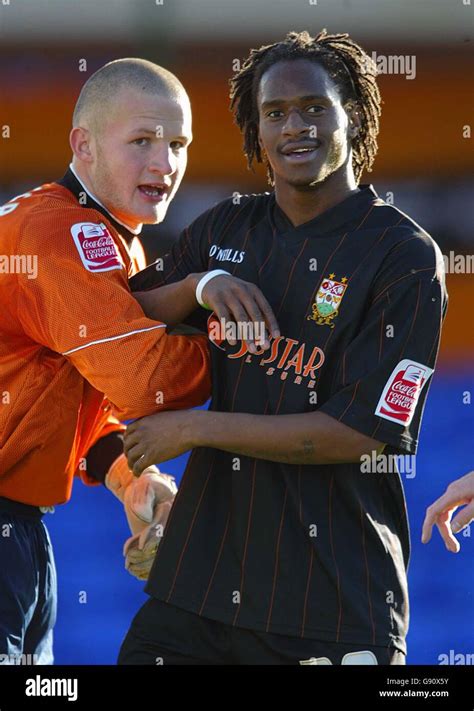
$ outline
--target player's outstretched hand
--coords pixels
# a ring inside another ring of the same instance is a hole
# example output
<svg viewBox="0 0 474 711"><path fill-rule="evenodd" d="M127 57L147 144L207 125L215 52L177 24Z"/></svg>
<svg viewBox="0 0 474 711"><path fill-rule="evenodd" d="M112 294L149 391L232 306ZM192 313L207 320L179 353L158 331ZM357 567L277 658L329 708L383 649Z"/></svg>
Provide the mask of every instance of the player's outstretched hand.
<svg viewBox="0 0 474 711"><path fill-rule="evenodd" d="M259 288L254 284L230 275L219 275L207 282L202 291L202 299L209 309L213 310L219 322L230 326L222 332L223 340L227 340L230 345L235 345L238 339L246 341L249 351L254 354L258 348L268 349L270 347L269 336L277 338L280 334L277 320L269 303ZM237 324L237 330L231 327ZM247 324L244 329L238 327ZM237 338L232 337L237 333ZM243 332L245 337L241 337Z"/></svg>
<svg viewBox="0 0 474 711"><path fill-rule="evenodd" d="M173 500L169 500L157 505L153 518L153 522L142 531L132 536L125 542L123 552L125 559L125 568L135 577L141 580L147 580L157 551L158 546L162 538L167 520L172 506Z"/></svg>
<svg viewBox="0 0 474 711"><path fill-rule="evenodd" d="M450 483L445 493L427 508L422 531L422 543L428 543L431 538L433 525L436 524L448 550L457 553L460 549L460 544L453 534L458 533L474 519L474 470L459 479ZM451 519L456 507L467 505L458 512L453 521Z"/></svg>

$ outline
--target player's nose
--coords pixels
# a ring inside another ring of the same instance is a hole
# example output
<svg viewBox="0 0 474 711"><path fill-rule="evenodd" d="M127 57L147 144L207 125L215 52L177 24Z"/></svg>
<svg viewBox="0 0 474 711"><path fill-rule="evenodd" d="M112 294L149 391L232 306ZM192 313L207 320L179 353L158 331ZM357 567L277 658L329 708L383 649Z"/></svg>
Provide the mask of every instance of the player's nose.
<svg viewBox="0 0 474 711"><path fill-rule="evenodd" d="M287 135L298 135L309 131L310 126L304 119L300 111L296 110L290 110L284 123L282 128L282 132Z"/></svg>
<svg viewBox="0 0 474 711"><path fill-rule="evenodd" d="M170 147L165 145L161 145L154 151L149 163L148 168L152 173L164 176L171 176L176 172L177 166L177 162L176 157Z"/></svg>

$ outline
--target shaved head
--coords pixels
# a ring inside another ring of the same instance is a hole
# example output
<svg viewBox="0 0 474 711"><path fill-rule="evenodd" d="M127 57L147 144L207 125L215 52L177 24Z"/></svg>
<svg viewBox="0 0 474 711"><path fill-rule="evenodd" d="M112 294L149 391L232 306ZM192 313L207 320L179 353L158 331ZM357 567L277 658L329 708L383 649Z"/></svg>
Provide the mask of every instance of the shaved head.
<svg viewBox="0 0 474 711"><path fill-rule="evenodd" d="M84 186L123 224L138 232L142 224L156 224L162 221L185 173L188 148L192 140L192 117L190 101L182 84L171 72L149 61L136 58L126 58L110 62L93 74L84 85L75 106L70 142L73 153L72 166Z"/></svg>
<svg viewBox="0 0 474 711"><path fill-rule="evenodd" d="M123 89L133 89L139 92L158 95L175 100L189 102L185 89L176 76L164 68L147 60L136 58L124 58L109 62L94 73L83 86L75 106L73 117L73 127L83 126L95 132L103 129L107 117L114 113L118 96L123 93Z"/></svg>

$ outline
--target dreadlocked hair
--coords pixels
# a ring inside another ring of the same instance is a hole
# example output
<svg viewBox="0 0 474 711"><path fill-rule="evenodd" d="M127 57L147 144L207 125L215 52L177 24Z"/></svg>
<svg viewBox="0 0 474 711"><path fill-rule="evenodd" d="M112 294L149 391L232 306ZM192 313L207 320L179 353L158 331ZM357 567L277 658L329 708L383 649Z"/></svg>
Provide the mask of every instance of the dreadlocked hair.
<svg viewBox="0 0 474 711"><path fill-rule="evenodd" d="M258 116L257 95L261 77L272 66L278 62L302 59L318 62L324 67L337 86L344 106L348 104L358 112L361 126L356 136L352 138L352 159L355 178L358 183L364 170L370 172L378 149L377 140L381 110L381 97L376 81L376 67L374 62L348 34L330 34L324 29L314 38L307 32L289 32L283 41L251 50L241 69L230 79L230 107L235 120L243 135L244 141L243 147L249 169L253 169L254 161L262 163L262 153L258 138ZM273 182L272 168L267 164L269 180Z"/></svg>

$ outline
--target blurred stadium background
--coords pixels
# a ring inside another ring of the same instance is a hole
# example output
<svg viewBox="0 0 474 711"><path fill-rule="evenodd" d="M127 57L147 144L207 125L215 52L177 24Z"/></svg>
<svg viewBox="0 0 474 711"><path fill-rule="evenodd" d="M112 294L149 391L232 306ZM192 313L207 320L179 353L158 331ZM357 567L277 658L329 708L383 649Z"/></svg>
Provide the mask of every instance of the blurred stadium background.
<svg viewBox="0 0 474 711"><path fill-rule="evenodd" d="M393 192L394 203L421 224L437 240L445 256L473 253L473 154L469 130L473 115L468 86L473 77L472 38L473 9L468 0L238 0L41 0L2 0L0 7L1 174L0 203L32 186L61 177L69 161L68 133L73 106L83 82L106 61L125 56L139 56L158 62L178 74L189 92L193 104L194 136L186 178L163 226L145 229L144 243L150 259L163 254L178 232L207 207L231 193L266 190L263 170L254 175L246 170L239 134L228 111L228 78L233 72L233 61L247 57L249 48L276 41L291 29L307 29L313 34L326 26L330 32L348 31L371 54L416 57L416 77L410 80L403 74L382 74L380 84L384 101L379 152L374 171L362 181L373 182L382 198ZM440 654L474 654L473 554L474 534L461 536L461 551L456 557L447 552L436 533L428 548L418 542L425 507L444 490L446 484L474 467L474 406L465 402L474 391L474 294L472 273L452 273L447 276L450 305L442 341L439 364L426 407L415 478L404 478L412 531L411 588L411 622L408 664L438 664ZM103 488L90 489L77 482L71 502L46 518L56 551L59 579L59 614L56 632L56 662L66 664L114 663L119 645L134 614L144 600L143 585L124 572L121 548L128 532L119 504ZM163 467L181 478L186 456Z"/></svg>

